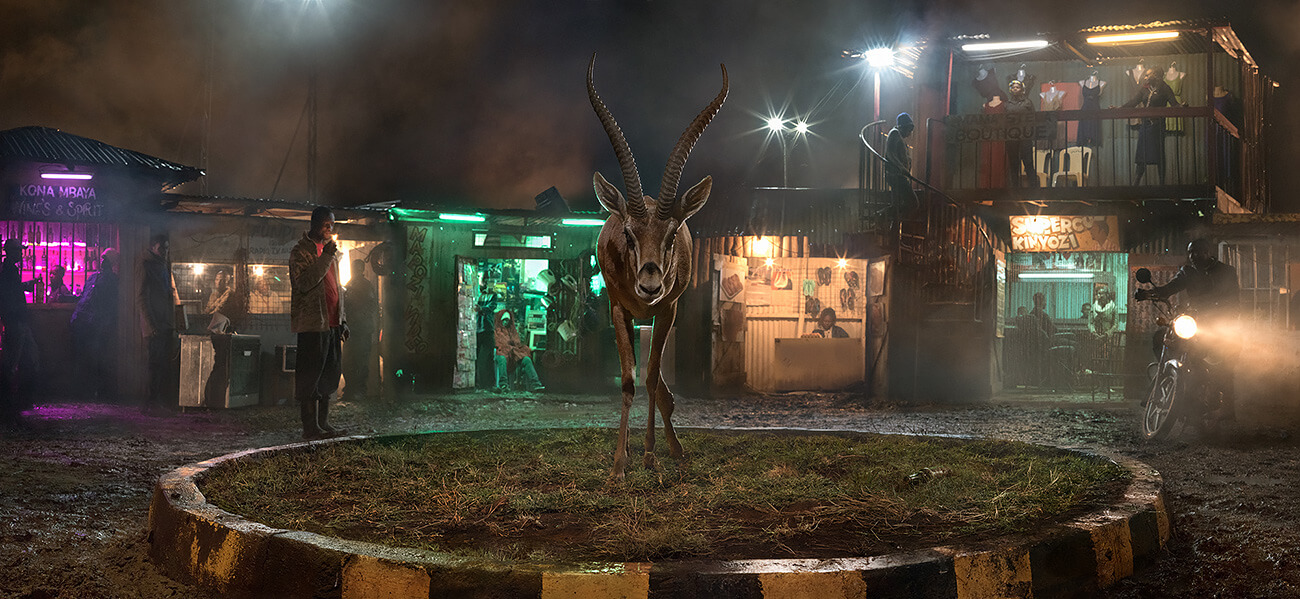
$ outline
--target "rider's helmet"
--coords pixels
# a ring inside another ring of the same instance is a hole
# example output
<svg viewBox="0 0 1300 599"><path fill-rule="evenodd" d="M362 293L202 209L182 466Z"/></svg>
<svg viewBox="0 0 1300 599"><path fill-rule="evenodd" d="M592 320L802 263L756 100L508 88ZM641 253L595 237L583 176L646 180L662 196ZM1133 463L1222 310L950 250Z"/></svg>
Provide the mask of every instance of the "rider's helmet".
<svg viewBox="0 0 1300 599"><path fill-rule="evenodd" d="M1216 258L1213 244L1208 240L1204 238L1198 238L1189 243L1187 249L1188 259L1192 266L1199 270L1203 270L1211 265Z"/></svg>

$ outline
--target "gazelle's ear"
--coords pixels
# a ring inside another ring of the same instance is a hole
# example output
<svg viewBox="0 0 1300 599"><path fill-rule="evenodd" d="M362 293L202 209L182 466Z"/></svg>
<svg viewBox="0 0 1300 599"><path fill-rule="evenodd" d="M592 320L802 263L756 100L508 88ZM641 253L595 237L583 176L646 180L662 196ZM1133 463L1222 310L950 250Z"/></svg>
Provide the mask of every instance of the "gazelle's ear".
<svg viewBox="0 0 1300 599"><path fill-rule="evenodd" d="M611 184L597 171L593 178L594 189L598 200L603 207L611 213L618 215L626 220L626 203L622 194L616 187Z"/></svg>
<svg viewBox="0 0 1300 599"><path fill-rule="evenodd" d="M679 221L683 222L691 216L698 212L708 200L711 190L712 181L711 176L706 176L703 180L692 187L685 193L679 201L678 211L679 213Z"/></svg>

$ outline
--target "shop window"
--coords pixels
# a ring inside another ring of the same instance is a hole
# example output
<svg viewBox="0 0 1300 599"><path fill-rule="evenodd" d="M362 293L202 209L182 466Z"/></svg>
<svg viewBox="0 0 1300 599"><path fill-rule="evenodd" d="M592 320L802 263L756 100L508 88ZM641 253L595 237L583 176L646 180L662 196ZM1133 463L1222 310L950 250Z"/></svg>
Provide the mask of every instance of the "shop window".
<svg viewBox="0 0 1300 599"><path fill-rule="evenodd" d="M173 263L172 270L178 294L187 314L192 315L208 314L213 310L222 308L221 304L230 300L234 287L234 265L221 263ZM224 276L224 288L233 290L229 296L218 290L219 285L218 280Z"/></svg>
<svg viewBox="0 0 1300 599"><path fill-rule="evenodd" d="M20 268L23 280L39 280L34 290L26 294L28 303L44 303L51 288L49 274L54 267L61 266L67 270L63 281L72 294L78 296L82 294L89 278L99 267L99 257L104 249L118 248L118 231L116 226L110 224L18 221L0 221L0 237L7 239L20 238L26 246Z"/></svg>
<svg viewBox="0 0 1300 599"><path fill-rule="evenodd" d="M249 304L249 314L289 314L290 308L291 285L289 279L289 270L287 266L263 264L254 264L249 267L249 283L250 287Z"/></svg>

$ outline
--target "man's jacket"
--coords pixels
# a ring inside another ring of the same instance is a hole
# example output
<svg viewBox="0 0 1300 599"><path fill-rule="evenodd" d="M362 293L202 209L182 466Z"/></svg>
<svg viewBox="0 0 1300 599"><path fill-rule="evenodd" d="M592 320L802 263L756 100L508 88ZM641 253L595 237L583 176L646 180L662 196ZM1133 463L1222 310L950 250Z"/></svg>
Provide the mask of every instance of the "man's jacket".
<svg viewBox="0 0 1300 599"><path fill-rule="evenodd" d="M337 285L339 281L338 262L342 252L336 253L332 256L317 255L317 244L305 234L291 251L289 262L291 289L291 327L293 332L324 332L330 328L325 289L326 273L331 272ZM347 323L344 309L344 294L340 284L338 296L339 324Z"/></svg>

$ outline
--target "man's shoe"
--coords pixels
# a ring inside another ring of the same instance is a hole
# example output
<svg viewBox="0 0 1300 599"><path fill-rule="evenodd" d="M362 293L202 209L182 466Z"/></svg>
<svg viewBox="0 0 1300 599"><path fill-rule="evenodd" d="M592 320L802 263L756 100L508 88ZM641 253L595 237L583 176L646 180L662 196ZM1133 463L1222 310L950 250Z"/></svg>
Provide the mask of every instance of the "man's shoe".
<svg viewBox="0 0 1300 599"><path fill-rule="evenodd" d="M545 391L545 386L540 384L536 386L532 389L533 394L534 393L540 393Z"/></svg>

